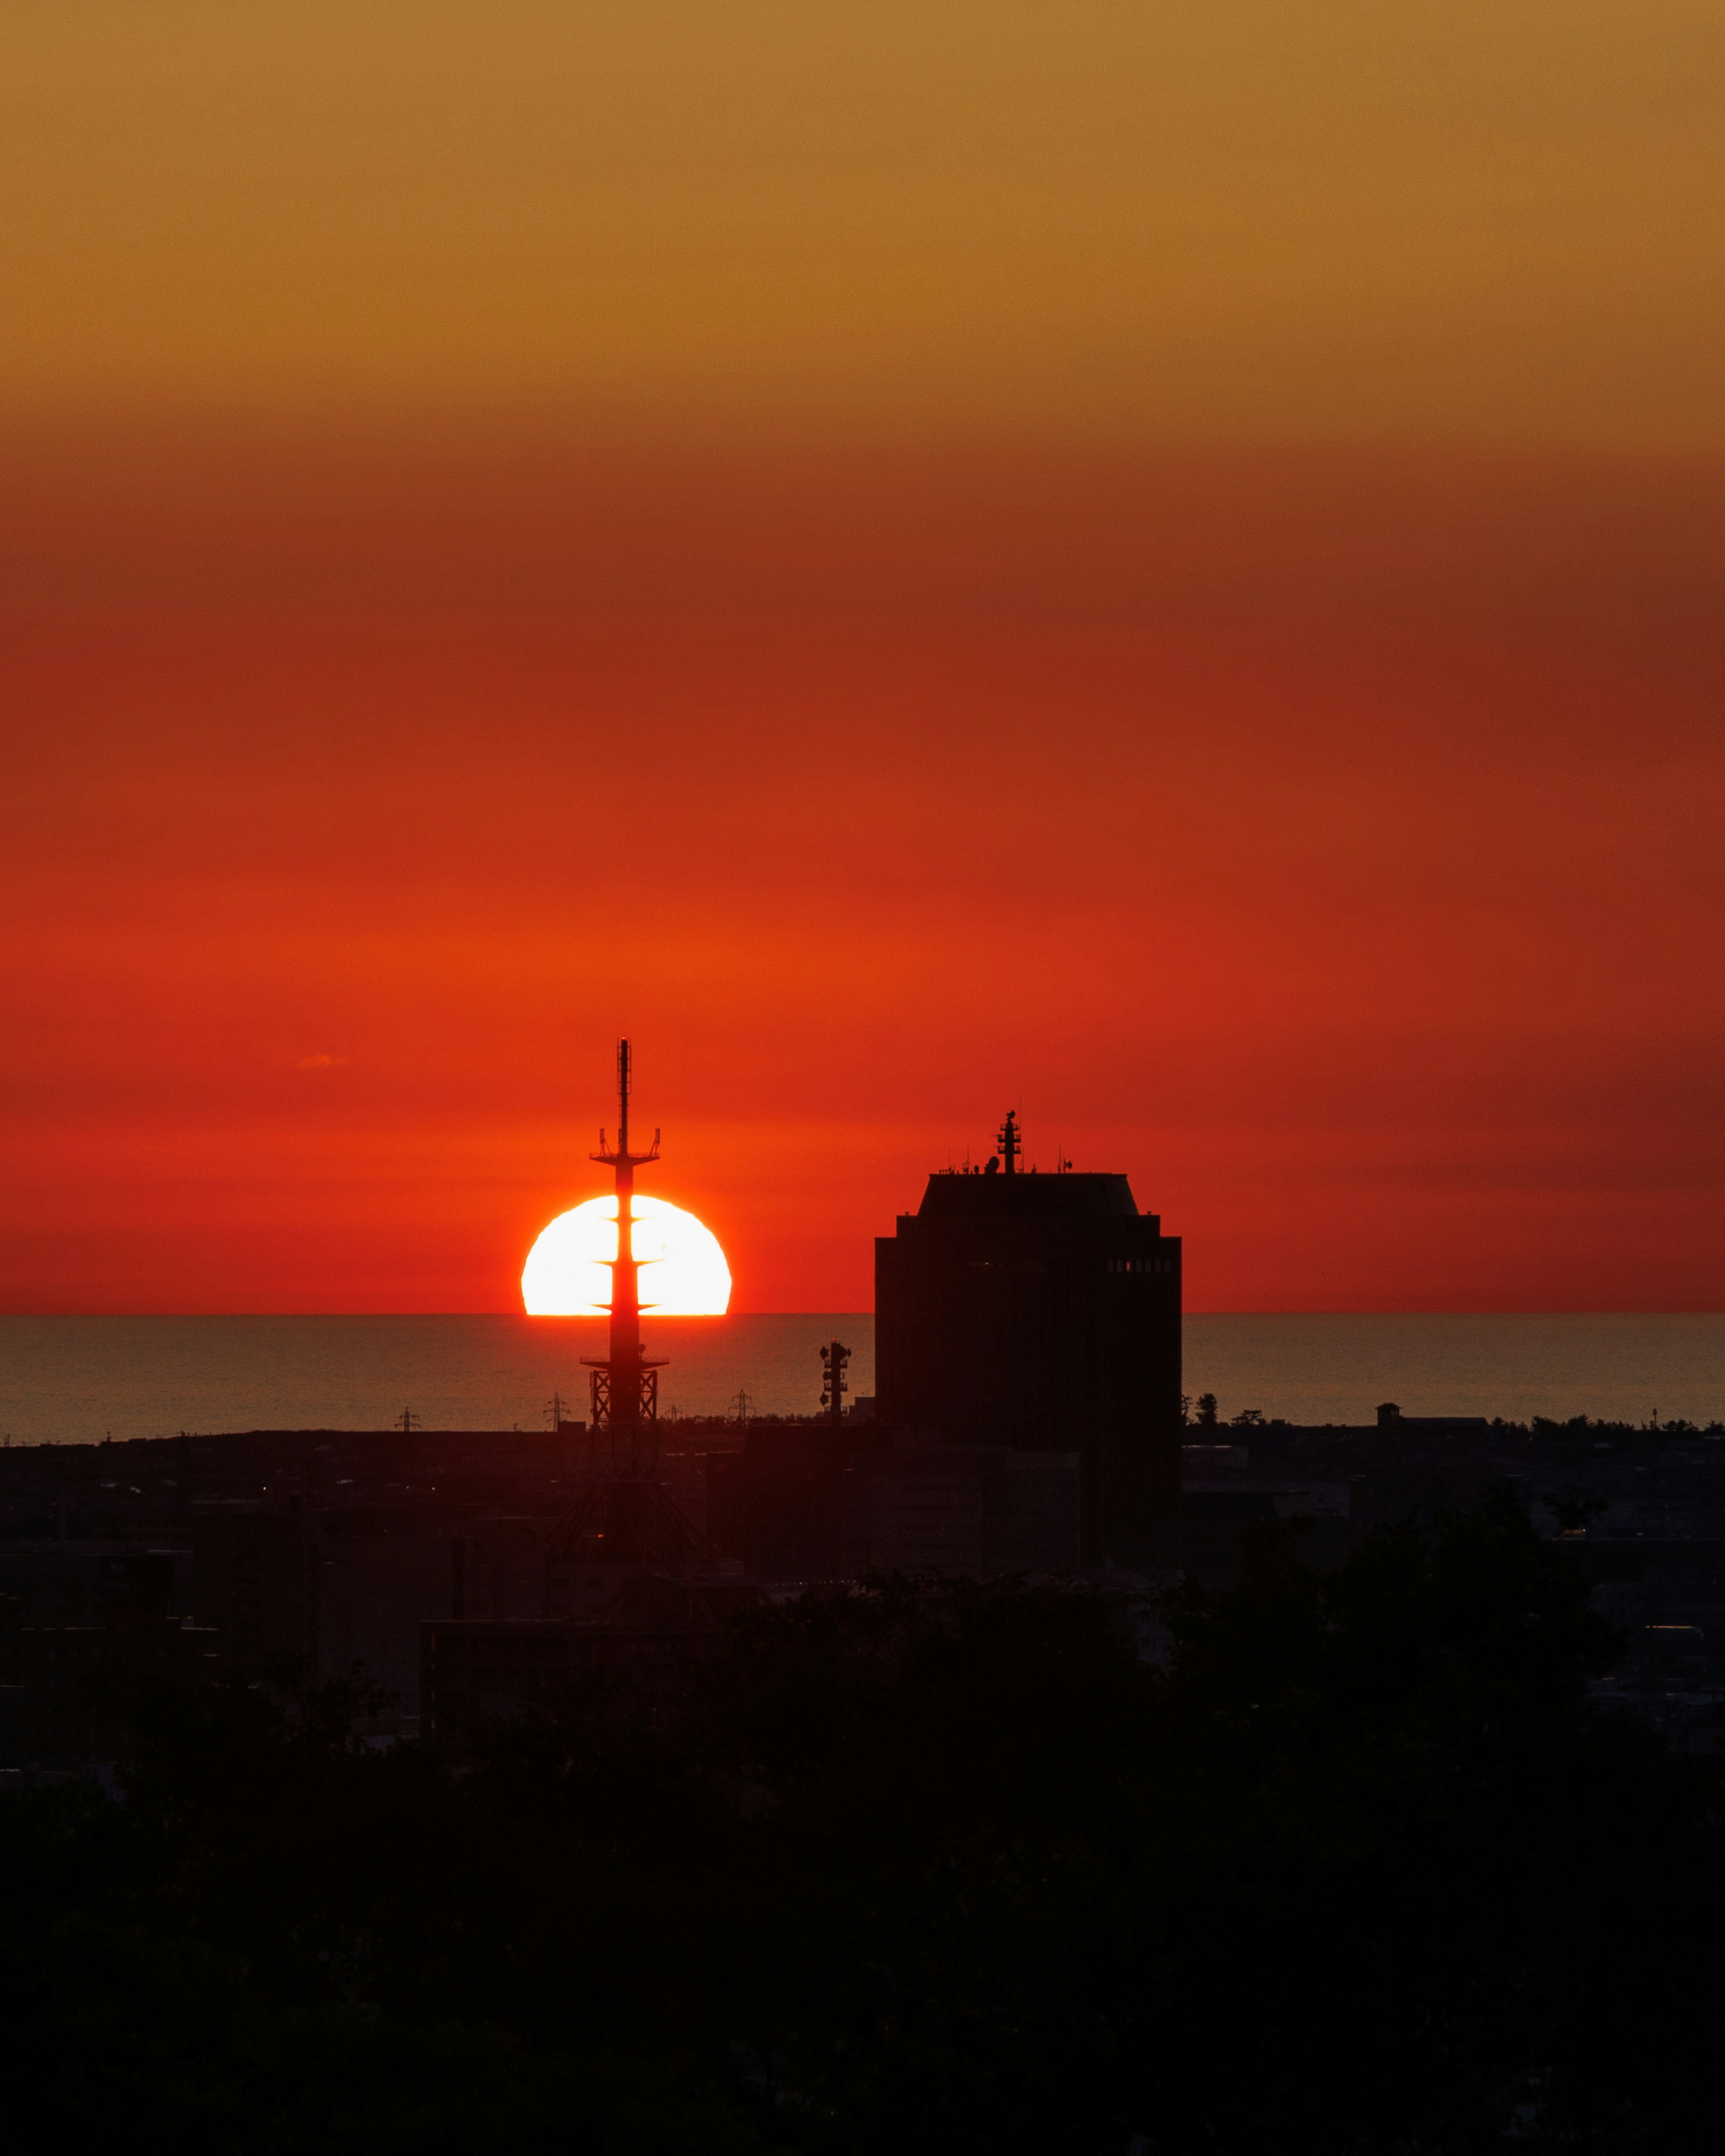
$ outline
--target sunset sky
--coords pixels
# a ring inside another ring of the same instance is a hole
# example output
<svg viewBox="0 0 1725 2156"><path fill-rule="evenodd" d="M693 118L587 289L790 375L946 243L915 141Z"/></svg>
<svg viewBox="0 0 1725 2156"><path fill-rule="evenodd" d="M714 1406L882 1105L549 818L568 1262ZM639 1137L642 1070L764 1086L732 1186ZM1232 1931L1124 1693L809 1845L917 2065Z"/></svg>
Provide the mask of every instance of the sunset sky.
<svg viewBox="0 0 1725 2156"><path fill-rule="evenodd" d="M665 1135L648 1188L701 1214L726 1248L741 1310L860 1309L871 1300L872 1237L1019 1103L1032 1158L1121 1169L1185 1245L1193 1309L1720 1309L1725 1298L1725 11L1676 0L869 5L200 0L18 0L0 22L0 1310L503 1310L538 1229L603 1183L588 1163L619 1032L636 1041L639 1118Z"/></svg>

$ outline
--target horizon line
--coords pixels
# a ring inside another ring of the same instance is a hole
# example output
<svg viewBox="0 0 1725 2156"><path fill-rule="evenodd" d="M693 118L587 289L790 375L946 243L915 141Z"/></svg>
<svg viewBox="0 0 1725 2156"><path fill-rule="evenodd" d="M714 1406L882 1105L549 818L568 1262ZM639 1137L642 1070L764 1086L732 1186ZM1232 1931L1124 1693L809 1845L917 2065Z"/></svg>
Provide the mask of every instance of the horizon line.
<svg viewBox="0 0 1725 2156"><path fill-rule="evenodd" d="M536 1316L518 1309L316 1311L306 1310L185 1311L64 1309L47 1311L0 1311L0 1322L77 1321L186 1321L301 1319L321 1322L475 1318L512 1318L535 1324L603 1323L603 1312L556 1316ZM1240 1308L1183 1309L1183 1318L1404 1318L1410 1317L1520 1318L1548 1317L1692 1317L1725 1316L1725 1307L1543 1307L1500 1308L1312 1309ZM672 1314L651 1319L654 1323L706 1324L733 1318L875 1318L873 1309L824 1308Z"/></svg>

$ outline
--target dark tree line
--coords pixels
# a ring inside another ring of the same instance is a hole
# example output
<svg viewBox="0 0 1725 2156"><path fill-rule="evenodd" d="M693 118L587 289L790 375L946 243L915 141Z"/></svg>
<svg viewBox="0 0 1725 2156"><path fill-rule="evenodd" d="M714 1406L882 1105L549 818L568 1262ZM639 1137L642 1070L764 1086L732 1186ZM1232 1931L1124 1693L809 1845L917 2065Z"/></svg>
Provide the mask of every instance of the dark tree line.
<svg viewBox="0 0 1725 2156"><path fill-rule="evenodd" d="M245 1685L155 1699L123 1802L54 1791L0 1807L0 2005L5 2119L18 2145L112 2146L131 2151L750 2151L1322 2152L1692 2149L1711 2143L1724 1990L1714 1944L1725 1906L1718 1773L1588 1699L1615 1646L1563 1557L1497 1501L1425 1530L1384 1533L1336 1574L1316 1578L1269 1542L1237 1593L1172 1604L1173 1666L1151 1667L1102 1599L1058 1589L894 1583L748 1618L719 1659L657 1688L595 1680L535 1720L494 1729L459 1757L357 1743L350 1688L298 1697Z"/></svg>

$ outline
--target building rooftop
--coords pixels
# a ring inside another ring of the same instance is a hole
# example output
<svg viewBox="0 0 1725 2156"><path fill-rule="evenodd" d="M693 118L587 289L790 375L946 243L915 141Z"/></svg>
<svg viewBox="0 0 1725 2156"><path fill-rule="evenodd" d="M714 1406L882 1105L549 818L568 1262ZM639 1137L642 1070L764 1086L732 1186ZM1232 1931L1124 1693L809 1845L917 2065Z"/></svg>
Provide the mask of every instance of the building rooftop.
<svg viewBox="0 0 1725 2156"><path fill-rule="evenodd" d="M1141 1217L1126 1174L1106 1173L969 1173L950 1171L931 1173L917 1218L1106 1219Z"/></svg>

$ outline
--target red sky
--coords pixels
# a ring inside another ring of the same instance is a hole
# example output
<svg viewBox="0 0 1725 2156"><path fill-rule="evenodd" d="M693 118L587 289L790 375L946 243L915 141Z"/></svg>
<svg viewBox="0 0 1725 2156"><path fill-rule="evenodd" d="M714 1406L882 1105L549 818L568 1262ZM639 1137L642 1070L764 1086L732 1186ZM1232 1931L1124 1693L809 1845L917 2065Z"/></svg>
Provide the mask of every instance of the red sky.
<svg viewBox="0 0 1725 2156"><path fill-rule="evenodd" d="M1725 25L1705 0L1239 0L1155 9L1117 0L649 0L609 12L547 0L68 0L0 20L0 1310L503 1309L536 1228L584 1194L617 1034L636 1040L641 1113L666 1132L660 1189L716 1228L747 1309L855 1308L870 1298L871 1237L1019 1104L1034 1156L1121 1168L1186 1242L1194 1308L1718 1308L1725 1299L1720 833L1725 668Z"/></svg>
<svg viewBox="0 0 1725 2156"><path fill-rule="evenodd" d="M1722 1284L1721 921L1725 464L1700 457L1357 452L1117 454L585 449L547 431L414 440L130 429L15 444L3 519L8 783L3 1301L12 1310L506 1308L527 1243L550 1213L597 1187L585 1159L619 1030L637 1040L639 1113L666 1131L661 1193L699 1210L726 1244L744 1309L865 1306L874 1235L1020 1101L1034 1155L1130 1170L1140 1201L1187 1239L1194 1308L1717 1308Z"/></svg>

